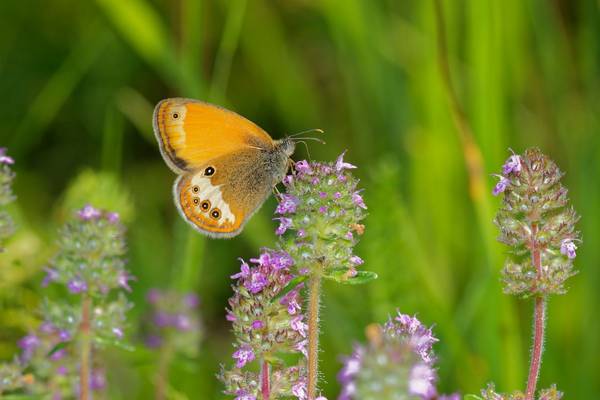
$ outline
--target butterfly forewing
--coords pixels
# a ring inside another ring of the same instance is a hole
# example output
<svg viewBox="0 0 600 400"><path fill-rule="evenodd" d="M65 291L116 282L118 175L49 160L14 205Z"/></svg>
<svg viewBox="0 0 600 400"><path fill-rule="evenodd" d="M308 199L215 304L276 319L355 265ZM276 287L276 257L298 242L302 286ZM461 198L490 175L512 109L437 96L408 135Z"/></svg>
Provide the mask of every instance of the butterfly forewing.
<svg viewBox="0 0 600 400"><path fill-rule="evenodd" d="M247 148L256 147L268 149L273 147L273 140L263 129L245 118L233 112L214 105L190 99L174 98L163 100L156 105L154 112L154 130L163 156L168 165L177 173L195 171L209 160Z"/></svg>

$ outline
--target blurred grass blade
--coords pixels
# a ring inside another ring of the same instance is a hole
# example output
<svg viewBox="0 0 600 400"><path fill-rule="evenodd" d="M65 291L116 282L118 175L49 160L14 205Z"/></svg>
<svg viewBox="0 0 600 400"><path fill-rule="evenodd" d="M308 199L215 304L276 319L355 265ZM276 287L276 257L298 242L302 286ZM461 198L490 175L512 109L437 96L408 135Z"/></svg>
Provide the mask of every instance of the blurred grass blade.
<svg viewBox="0 0 600 400"><path fill-rule="evenodd" d="M44 132L71 94L84 75L103 52L111 35L95 23L83 34L80 40L62 64L46 83L34 99L17 129L9 145L12 155L17 159L22 157L28 150L39 142Z"/></svg>
<svg viewBox="0 0 600 400"><path fill-rule="evenodd" d="M230 73L232 60L238 45L246 8L247 0L232 0L228 6L227 17L224 28L215 62L209 95L210 99L218 103L222 103L224 98Z"/></svg>

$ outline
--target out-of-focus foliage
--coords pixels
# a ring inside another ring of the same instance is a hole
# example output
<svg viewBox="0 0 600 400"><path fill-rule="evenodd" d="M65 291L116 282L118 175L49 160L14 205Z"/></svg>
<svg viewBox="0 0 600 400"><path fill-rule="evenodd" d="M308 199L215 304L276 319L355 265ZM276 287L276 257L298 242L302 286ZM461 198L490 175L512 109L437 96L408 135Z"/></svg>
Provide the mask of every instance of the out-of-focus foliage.
<svg viewBox="0 0 600 400"><path fill-rule="evenodd" d="M215 377L220 362L229 361L232 340L224 311L237 261L274 242L271 199L250 222L242 235L232 240L206 240L190 230L175 213L170 188L174 177L162 161L150 128L153 104L167 96L194 97L223 104L258 123L275 137L315 127L324 128L327 145L309 144L311 158L331 160L346 148L348 161L356 165L369 209L365 233L356 251L381 278L361 288L326 283L322 321L323 388L330 399L339 391L334 376L341 365L338 354L350 354L353 340L364 340L364 326L387 318L398 307L436 329L441 391L477 393L492 379L503 393L524 388L530 337L531 304L502 294L499 271L506 257L492 222L499 201L489 195L494 179L485 179L485 192L471 191L464 152L455 127L438 66L435 12L431 1L355 0L291 1L241 0L118 0L30 2L0 1L0 143L14 159L16 202L7 207L17 227L0 258L0 358L11 360L18 338L36 326L43 266L55 251L56 232L66 214L87 200L121 213L128 227L128 267L139 280L133 283L131 322L135 325L148 308L144 295L149 287L170 287L199 294L206 333L197 358L175 357L168 393L172 398L221 398L222 387ZM600 10L596 0L461 1L444 2L450 70L484 160L483 175L494 172L510 152L537 145L567 173L563 181L582 220L578 224L584 242L578 250L577 269L581 272L569 281L570 291L549 304L547 343L540 388L555 382L568 399L590 399L600 394L600 320L592 315L600 299L600 247L595 239L600 225L600 120ZM115 353L108 358L109 399L151 398L158 358L140 345L136 351ZM295 158L307 157L301 145Z"/></svg>

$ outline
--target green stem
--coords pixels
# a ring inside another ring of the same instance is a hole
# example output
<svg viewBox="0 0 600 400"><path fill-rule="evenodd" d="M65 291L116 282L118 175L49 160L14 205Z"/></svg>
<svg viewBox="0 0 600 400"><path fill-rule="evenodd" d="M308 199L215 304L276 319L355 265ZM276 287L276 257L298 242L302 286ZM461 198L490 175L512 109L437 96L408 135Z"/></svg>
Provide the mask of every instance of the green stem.
<svg viewBox="0 0 600 400"><path fill-rule="evenodd" d="M80 349L81 353L80 364L80 400L86 400L90 399L90 379L91 357L91 298L85 294L82 301L80 332Z"/></svg>
<svg viewBox="0 0 600 400"><path fill-rule="evenodd" d="M156 375L155 398L157 400L161 400L165 399L166 389L168 381L170 363L171 361L173 352L170 343L167 343L161 347L157 376Z"/></svg>
<svg viewBox="0 0 600 400"><path fill-rule="evenodd" d="M321 282L321 274L313 271L308 283L308 291L309 295L308 304L308 379L307 390L308 400L314 400L316 396L318 377L318 349L319 327L319 309Z"/></svg>

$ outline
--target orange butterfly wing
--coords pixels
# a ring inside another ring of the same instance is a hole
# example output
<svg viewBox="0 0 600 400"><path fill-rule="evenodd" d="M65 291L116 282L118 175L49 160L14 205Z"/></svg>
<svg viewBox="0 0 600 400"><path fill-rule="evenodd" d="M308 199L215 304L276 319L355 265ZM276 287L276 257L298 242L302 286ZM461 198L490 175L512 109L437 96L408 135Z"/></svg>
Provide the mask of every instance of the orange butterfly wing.
<svg viewBox="0 0 600 400"><path fill-rule="evenodd" d="M245 148L257 148L269 149L274 146L273 139L261 128L247 119L233 112L217 106L196 100L180 98L163 99L155 108L153 119L154 131L160 146L163 157L171 169L178 173L195 170L206 164L207 161Z"/></svg>
<svg viewBox="0 0 600 400"><path fill-rule="evenodd" d="M215 237L229 237L237 235L249 218L261 205L272 189L272 176L267 173L268 167L264 158L265 150L272 150L275 145L271 137L257 125L235 113L217 106L191 99L173 98L158 102L154 112L154 130L164 159L171 169L180 175L174 184L173 193L176 206L186 221L200 232ZM283 157L281 167L284 172L288 159Z"/></svg>

